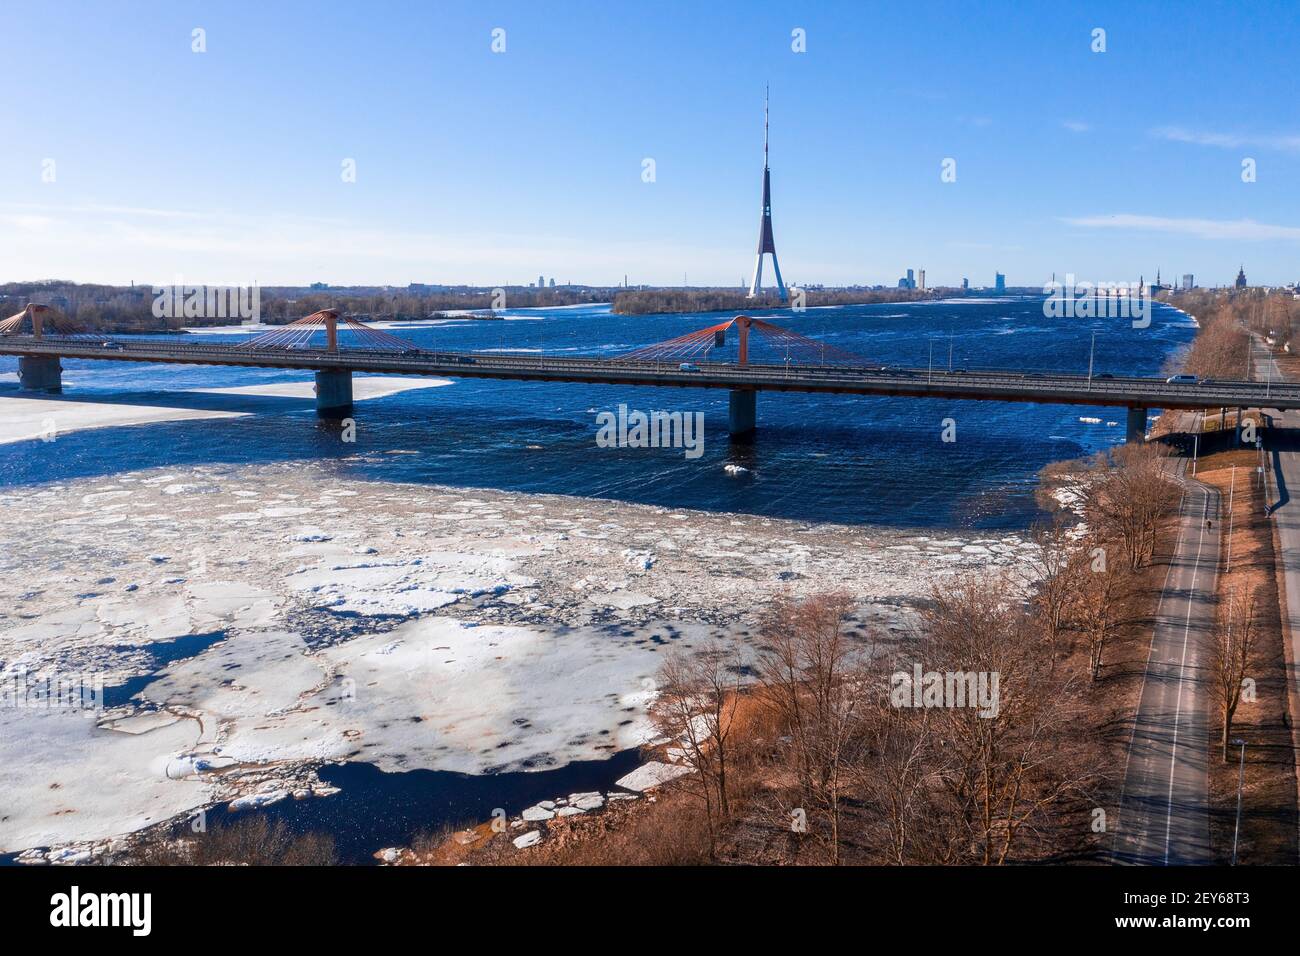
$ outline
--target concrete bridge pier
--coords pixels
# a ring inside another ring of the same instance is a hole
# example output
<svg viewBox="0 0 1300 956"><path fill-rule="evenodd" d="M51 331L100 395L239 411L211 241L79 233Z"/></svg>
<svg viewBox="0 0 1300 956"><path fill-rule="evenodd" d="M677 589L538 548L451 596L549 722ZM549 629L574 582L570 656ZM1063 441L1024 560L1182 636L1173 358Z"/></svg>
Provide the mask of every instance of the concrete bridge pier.
<svg viewBox="0 0 1300 956"><path fill-rule="evenodd" d="M19 357L19 373L20 387L25 390L52 392L61 392L61 365L59 356L25 355Z"/></svg>
<svg viewBox="0 0 1300 956"><path fill-rule="evenodd" d="M741 438L753 435L756 425L756 401L757 391L750 389L732 389L729 393L729 433L734 438Z"/></svg>
<svg viewBox="0 0 1300 956"><path fill-rule="evenodd" d="M353 406L352 373L348 370L326 369L315 372L316 409L318 416L325 418L343 418L351 414Z"/></svg>
<svg viewBox="0 0 1300 956"><path fill-rule="evenodd" d="M1147 418L1147 409L1143 407L1129 407L1127 410L1126 443L1135 443L1140 444L1145 441Z"/></svg>

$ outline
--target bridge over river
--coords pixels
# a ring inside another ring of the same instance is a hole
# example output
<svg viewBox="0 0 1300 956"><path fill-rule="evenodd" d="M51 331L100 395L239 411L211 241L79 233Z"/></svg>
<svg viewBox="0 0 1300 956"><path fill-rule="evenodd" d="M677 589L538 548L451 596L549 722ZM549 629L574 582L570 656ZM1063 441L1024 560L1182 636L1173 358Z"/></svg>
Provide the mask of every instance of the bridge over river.
<svg viewBox="0 0 1300 956"><path fill-rule="evenodd" d="M237 344L116 338L63 329L48 335L32 306L0 326L0 355L18 356L21 386L32 390L60 391L62 358L298 369L315 372L318 413L329 418L349 414L352 404L351 376L354 372L606 384L628 386L726 389L730 392L729 427L734 436L755 430L757 392L801 392L1126 407L1128 440L1143 440L1148 409L1269 408L1300 409L1300 384L1245 381L1178 382L1159 377L1022 373L1012 371L886 367L746 316L620 356L588 357L425 350L327 310ZM704 356L724 342L729 331L739 335L740 355L736 362L707 361ZM754 332L763 338L778 361L750 361L749 345ZM340 343L340 331L351 332L359 344L350 347ZM24 314L35 321L23 326Z"/></svg>

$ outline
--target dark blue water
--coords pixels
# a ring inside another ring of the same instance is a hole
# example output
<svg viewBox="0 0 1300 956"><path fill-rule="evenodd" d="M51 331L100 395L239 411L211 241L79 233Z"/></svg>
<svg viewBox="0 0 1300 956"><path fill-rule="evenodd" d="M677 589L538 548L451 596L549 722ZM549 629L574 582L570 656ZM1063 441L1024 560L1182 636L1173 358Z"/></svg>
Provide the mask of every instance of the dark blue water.
<svg viewBox="0 0 1300 956"><path fill-rule="evenodd" d="M150 658L147 673L130 678L120 684L105 687L103 691L103 708L110 709L128 704L133 698L158 677L158 673L169 664L196 656L226 638L224 630L180 636L170 641L152 643L141 648ZM112 649L118 651L132 651L137 649L132 646L119 646Z"/></svg>
<svg viewBox="0 0 1300 956"><path fill-rule="evenodd" d="M110 474L129 469L195 464L307 460L323 462L343 476L600 497L669 506L745 512L787 518L890 525L1009 529L1027 526L1037 513L1032 494L1036 472L1046 463L1091 452L1123 440L1122 410L1065 406L768 393L759 395L759 432L752 446L728 441L725 391L463 380L446 387L416 390L357 404L358 442L350 445L299 402L249 418L169 423L89 431L0 448L0 486ZM1048 319L1038 296L763 313L774 322L878 362L922 366L948 367L950 348L953 367L1085 372L1094 331L1096 373L1155 374L1194 335L1187 316L1158 304L1148 329L1133 329L1127 320ZM605 306L521 313L507 321L462 320L391 331L424 347L612 355L725 320L718 314L625 317L611 314ZM302 372L67 360L64 376L66 397L183 406L196 402L189 390L303 380ZM640 410L704 412L704 456L688 461L679 449L598 449L595 414L624 404ZM941 443L942 419L957 421L957 442ZM0 414L15 386L0 386ZM16 370L16 359L0 358L0 372ZM749 470L728 473L729 462Z"/></svg>
<svg viewBox="0 0 1300 956"><path fill-rule="evenodd" d="M538 802L578 792L611 791L614 781L631 772L642 762L639 750L633 747L602 760L576 761L551 770L472 775L444 771L416 770L389 774L365 762L322 766L317 774L323 782L341 788L340 792L325 798L280 801L261 810L271 819L285 823L292 833L324 832L333 837L339 863L354 865L375 864L373 853L389 846L409 846L419 837L447 827L466 827L490 820L496 809L503 809L511 818ZM211 827L239 821L248 811L230 812L225 804L207 810L207 822Z"/></svg>
<svg viewBox="0 0 1300 956"><path fill-rule="evenodd" d="M1032 492L1041 466L1123 441L1120 409L837 396L759 395L759 435L752 445L734 445L727 439L725 392L466 380L357 404L357 443L341 443L337 426L319 422L308 404L268 402L266 412L242 419L168 423L63 434L58 441L0 446L0 487L176 465L311 460L349 477L602 497L669 506L748 512L778 517L921 527L1022 528L1037 515ZM920 366L948 367L950 347L953 367L1084 372L1094 331L1096 373L1155 374L1191 339L1195 327L1183 314L1159 305L1147 330L1120 320L1045 319L1039 297L853 307L765 315L779 324L881 363ZM364 763L323 767L320 776L344 789L328 799L280 802L264 811L299 831L331 832L344 862L363 863L381 846L409 844L415 835L443 824L486 819L496 806L514 813L538 800L580 790L607 790L639 761L635 750L602 761L580 762L550 771L477 777L429 771L387 775ZM588 307L523 313L509 321L461 321L392 330L419 345L460 350L496 349L611 355L720 322L720 315L622 317ZM275 370L164 366L65 360L65 398L187 407L204 404L195 390L302 380L305 374ZM686 460L680 450L597 448L595 413L622 404L645 411L703 411L706 423L705 452L698 460ZM112 690L114 700L125 699L154 677L149 675ZM941 421L957 420L957 443L940 442ZM221 635L197 635L181 656L201 650ZM0 414L17 387L0 383ZM0 357L0 372L16 370L16 360ZM723 468L731 462L750 469L735 476Z"/></svg>

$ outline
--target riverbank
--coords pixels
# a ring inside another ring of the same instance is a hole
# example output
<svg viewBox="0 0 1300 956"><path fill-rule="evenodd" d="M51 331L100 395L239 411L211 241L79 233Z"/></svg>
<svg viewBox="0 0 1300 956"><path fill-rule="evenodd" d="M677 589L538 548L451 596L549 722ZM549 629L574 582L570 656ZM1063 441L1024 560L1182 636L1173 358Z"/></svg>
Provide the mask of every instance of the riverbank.
<svg viewBox="0 0 1300 956"><path fill-rule="evenodd" d="M912 628L916 607L934 584L964 570L1017 566L1027 546L1018 536L940 536L571 498L346 480L309 461L275 465L178 468L8 489L0 500L7 542L0 564L0 674L92 675L106 687L139 689L93 715L39 707L0 707L0 798L10 810L0 825L0 851L48 847L103 854L124 834L235 800L251 806L332 793L316 771L328 763L361 762L391 773L422 769L479 775L554 768L638 747L652 736L646 713L664 646L691 646L719 633L750 641L757 617L774 593L824 588L830 582L860 598L862 621L899 634ZM159 668L157 651L198 636L211 639Z"/></svg>
<svg viewBox="0 0 1300 956"><path fill-rule="evenodd" d="M772 708L772 688L739 692L728 706L728 764L732 806L714 839L687 743L663 738L645 751L654 774L618 781L635 793L605 792L578 812L568 809L577 795L558 796L502 818L429 835L410 845L389 848L377 858L388 865L698 865L714 863L774 865L824 863L825 829L817 836L810 809L806 834L790 824L789 768L772 758L780 715ZM1154 616L1177 540L1178 516L1171 513L1157 524L1151 561L1109 585L1106 633L1093 676L1093 639L1077 621L1047 646L1031 637L1032 655L1042 655L1045 676L1071 697L1068 747L1075 751L1061 769L1081 781L1077 793L1064 801L1055 793L1052 808L1020 838L1013 861L1094 864L1108 862L1133 721L1143 687ZM889 784L901 767L882 754L856 754L842 770L845 780L873 780L866 797L855 788L846 796L837 830L845 835L842 862L869 864L916 862L942 825L922 812L888 802L907 793L907 774ZM911 634L871 633L851 620L845 628L845 641L866 641L877 654L934 655L934 638L923 625ZM890 812L911 816L906 851L881 838ZM1072 592L1096 588L1089 573L1070 578ZM1031 776L1022 782L1027 805L1036 789L1053 790ZM1028 561L1022 571L1032 575L1057 559ZM998 724L998 739L1009 744L1019 731ZM908 760L920 761L915 772L923 776L931 765L916 751ZM1051 691L1037 706L1055 706ZM949 856L940 848L931 863Z"/></svg>

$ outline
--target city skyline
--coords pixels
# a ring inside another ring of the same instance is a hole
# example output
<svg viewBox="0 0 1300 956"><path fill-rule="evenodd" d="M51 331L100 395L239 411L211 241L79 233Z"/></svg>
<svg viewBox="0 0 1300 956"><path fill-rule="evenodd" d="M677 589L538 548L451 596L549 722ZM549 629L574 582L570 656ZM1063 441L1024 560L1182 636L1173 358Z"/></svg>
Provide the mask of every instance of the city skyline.
<svg viewBox="0 0 1300 956"><path fill-rule="evenodd" d="M690 36L673 36L672 17L627 28L588 4L556 18L509 3L481 12L402 9L381 20L357 10L306 15L302 6L209 8L186 4L141 6L151 25L88 5L72 26L50 10L0 14L12 46L11 123L24 134L0 159L0 249L9 279L156 284L181 279L232 284L526 284L538 269L589 285L639 284L731 286L752 264L757 101L769 81L781 131L775 145L785 275L803 284L893 286L906 263L924 262L932 288L1005 272L1011 285L1035 285L1054 272L1113 282L1155 272L1196 275L1203 286L1230 285L1241 261L1260 285L1295 282L1300 203L1288 187L1300 161L1300 131L1247 92L1262 75L1284 95L1292 41L1281 8L1187 10L1176 35L1160 36L1144 13L1106 5L1083 14L1041 6L1033 17L989 15L954 30L915 31L913 14L836 5L795 13L760 4L737 26L734 6L690 15ZM319 50L367 49L366 68L319 69ZM62 37L54 70L42 42L56 22ZM958 6L928 4L933 22L956 21ZM1232 54L1249 37L1250 64Z"/></svg>

